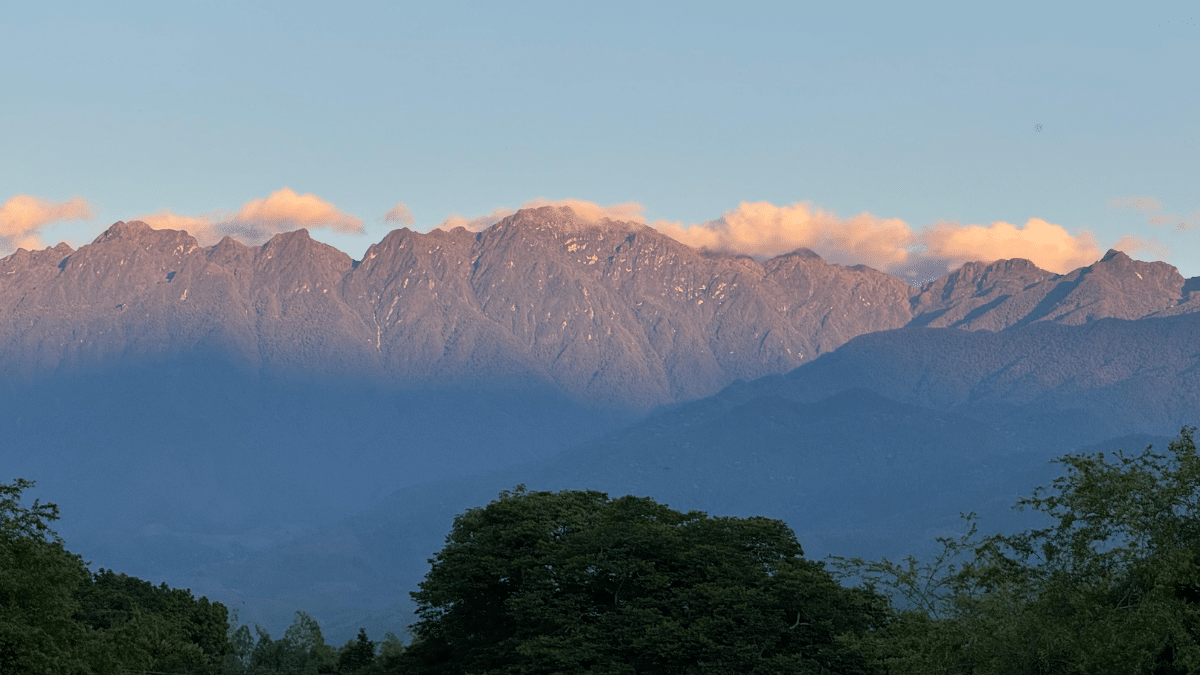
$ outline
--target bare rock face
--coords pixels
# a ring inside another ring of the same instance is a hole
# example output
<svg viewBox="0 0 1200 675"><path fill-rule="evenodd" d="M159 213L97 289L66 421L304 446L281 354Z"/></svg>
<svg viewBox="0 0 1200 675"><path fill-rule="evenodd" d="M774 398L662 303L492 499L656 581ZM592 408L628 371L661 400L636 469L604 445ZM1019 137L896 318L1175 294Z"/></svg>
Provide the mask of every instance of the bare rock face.
<svg viewBox="0 0 1200 675"><path fill-rule="evenodd" d="M228 237L206 249L185 232L153 229L141 222L117 223L77 252L64 245L36 252L21 250L0 261L0 375L19 377L149 363L185 354L210 353L269 376L365 378L409 385L480 388L547 387L591 406L632 410L708 395L736 380L789 371L859 335L911 325L995 331L1035 321L1078 324L1108 317L1132 319L1200 310L1200 291L1168 264L1137 262L1114 250L1095 264L1064 275L1051 274L1022 259L970 264L918 289L872 268L833 266L805 248L761 263L748 257L695 250L641 224L580 219L570 208L544 207L520 211L483 232L395 230L357 261L299 231L278 235L261 247L247 247Z"/></svg>

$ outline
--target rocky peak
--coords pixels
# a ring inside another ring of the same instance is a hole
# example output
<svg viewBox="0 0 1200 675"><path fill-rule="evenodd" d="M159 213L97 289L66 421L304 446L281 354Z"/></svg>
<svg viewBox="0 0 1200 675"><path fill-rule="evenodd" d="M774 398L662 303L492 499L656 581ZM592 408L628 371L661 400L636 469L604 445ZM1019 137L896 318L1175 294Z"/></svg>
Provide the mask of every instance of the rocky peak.
<svg viewBox="0 0 1200 675"><path fill-rule="evenodd" d="M331 246L312 239L307 230L302 228L293 231L278 233L261 247L260 260L275 260L282 265L318 265L328 274L344 275L353 267L353 260L345 253Z"/></svg>
<svg viewBox="0 0 1200 675"><path fill-rule="evenodd" d="M232 260L247 254L251 248L228 235L226 235L216 244L206 250L206 255L208 259L215 262L222 263Z"/></svg>
<svg viewBox="0 0 1200 675"><path fill-rule="evenodd" d="M1185 280L1175 267L1167 263L1159 261L1149 262L1134 260L1124 252L1110 249L1101 260L1085 269L1095 272L1103 272L1110 275L1143 281L1153 280L1177 293L1181 290Z"/></svg>
<svg viewBox="0 0 1200 675"><path fill-rule="evenodd" d="M800 259L807 259L824 260L819 254L806 247L802 247L776 257L779 259L785 259L789 258Z"/></svg>
<svg viewBox="0 0 1200 675"><path fill-rule="evenodd" d="M1109 249L1099 262L1108 262L1115 259L1120 263L1127 263L1132 261L1130 257L1122 251L1114 249Z"/></svg>
<svg viewBox="0 0 1200 675"><path fill-rule="evenodd" d="M544 206L542 207L522 209L502 220L492 227L501 231L511 229L526 232L536 232L547 233L553 236L567 236L590 230L596 231L602 234L626 234L646 229L645 225L635 222L617 221L606 218L598 220L585 218L568 206Z"/></svg>
<svg viewBox="0 0 1200 675"><path fill-rule="evenodd" d="M132 221L127 223L124 221L117 221L98 236L92 243L97 244L108 240L122 237L129 238L138 236L141 233L152 229L147 224L142 221Z"/></svg>
<svg viewBox="0 0 1200 675"><path fill-rule="evenodd" d="M199 243L185 231L169 229L155 229L142 221L133 221L127 222L117 221L97 237L92 243L98 245L124 242L140 245L148 250L152 248L169 248L182 245L187 249L195 249Z"/></svg>

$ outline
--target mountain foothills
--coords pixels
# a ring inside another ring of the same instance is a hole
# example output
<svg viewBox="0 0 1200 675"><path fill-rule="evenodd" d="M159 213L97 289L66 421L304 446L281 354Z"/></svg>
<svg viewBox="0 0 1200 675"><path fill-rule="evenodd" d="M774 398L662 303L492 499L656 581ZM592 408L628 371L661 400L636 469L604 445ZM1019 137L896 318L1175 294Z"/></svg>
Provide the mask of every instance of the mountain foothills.
<svg viewBox="0 0 1200 675"><path fill-rule="evenodd" d="M394 230L357 261L297 230L250 248L228 237L208 248L183 232L117 222L90 245L17 252L0 261L0 421L4 477L26 477L62 507L61 531L80 554L98 564L214 597L279 634L297 610L311 611L341 641L364 625L375 634L404 628L414 607L408 598L457 514L523 482L536 490L584 489L647 496L675 508L786 520L811 556L900 554L927 549L937 535L956 531L959 511L979 510L991 526L1026 526L1007 510L1019 493L1054 478L1048 460L1069 451L1134 450L1165 442L1200 412L1200 278L1185 279L1169 264L1139 262L1113 250L1091 266L1056 275L1019 259L969 264L919 287L865 266L834 266L807 249L766 260L690 248L638 223L584 220L566 207L522 210L482 232Z"/></svg>
<svg viewBox="0 0 1200 675"><path fill-rule="evenodd" d="M247 247L228 237L208 249L182 231L152 229L141 222L116 223L91 244L74 251L64 244L38 252L19 251L0 262L0 366L10 378L138 364L196 353L220 354L236 367L271 375L333 376L421 386L548 387L588 406L645 411L658 405L705 396L736 380L786 372L863 334L911 325L994 331L1039 320L1074 325L1108 317L1131 319L1200 311L1200 279L1185 280L1166 263L1142 263L1113 250L1094 265L1064 275L1050 274L1021 259L970 265L918 289L872 268L833 266L806 249L760 263L750 258L695 250L640 224L579 219L567 206L520 211L483 232L395 230L356 261L300 231L278 235L262 247Z"/></svg>

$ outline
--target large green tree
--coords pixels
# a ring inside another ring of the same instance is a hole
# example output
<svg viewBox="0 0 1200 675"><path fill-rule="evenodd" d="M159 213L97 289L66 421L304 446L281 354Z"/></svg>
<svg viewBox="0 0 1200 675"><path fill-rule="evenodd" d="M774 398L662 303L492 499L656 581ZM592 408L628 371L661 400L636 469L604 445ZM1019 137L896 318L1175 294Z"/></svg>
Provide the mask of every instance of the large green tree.
<svg viewBox="0 0 1200 675"><path fill-rule="evenodd" d="M25 674L87 672L86 658L98 648L85 626L75 621L74 616L79 607L75 592L88 575L84 562L78 556L68 552L49 525L58 518L57 506L35 500L31 506L22 505L22 493L33 485L32 481L17 479L10 484L0 484L0 673Z"/></svg>
<svg viewBox="0 0 1200 675"><path fill-rule="evenodd" d="M819 563L804 559L793 532L781 521L764 518L714 518L700 512L680 513L649 499L629 496L613 499L597 491L529 492L521 486L488 505L459 515L419 591L413 593L421 620L413 626L414 641L402 659L413 673L769 673L866 672L864 661L844 644L848 636L870 630L881 620L883 603L877 594L840 587Z"/></svg>
<svg viewBox="0 0 1200 675"><path fill-rule="evenodd" d="M1012 535L977 536L974 526L963 538L943 540L944 553L932 563L847 560L842 567L875 587L893 590L897 618L883 631L866 636L861 646L894 673L1153 673L1162 675L1200 671L1200 461L1194 441L1194 428L1185 428L1164 454L1149 448L1137 455L1068 455L1060 459L1066 474L1017 504L1047 516L1048 526Z"/></svg>

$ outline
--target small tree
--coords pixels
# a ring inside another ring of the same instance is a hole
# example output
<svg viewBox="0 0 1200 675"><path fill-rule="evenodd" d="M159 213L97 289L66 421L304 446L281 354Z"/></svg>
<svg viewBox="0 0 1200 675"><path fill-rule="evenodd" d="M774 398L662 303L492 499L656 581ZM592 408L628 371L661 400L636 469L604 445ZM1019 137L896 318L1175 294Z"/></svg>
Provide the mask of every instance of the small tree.
<svg viewBox="0 0 1200 675"><path fill-rule="evenodd" d="M293 622L280 640L272 640L268 632L260 626L254 626L259 637L250 654L248 671L256 675L289 675L293 674L312 675L337 672L337 655L335 650L326 644L317 621L305 612L297 611Z"/></svg>
<svg viewBox="0 0 1200 675"><path fill-rule="evenodd" d="M354 673L371 665L375 659L375 643L369 639L364 629L360 628L357 638L347 642L340 651L338 659L338 674L345 674Z"/></svg>
<svg viewBox="0 0 1200 675"><path fill-rule="evenodd" d="M521 486L488 505L460 514L419 591L413 594L421 620L414 625L415 639L402 658L419 673L640 673L644 672L737 673L865 672L865 663L842 643L846 635L871 629L881 618L882 603L873 593L839 587L820 564L805 559L792 531L780 521L763 518L711 518L700 512L680 513L647 498L625 497L614 499L595 491L529 492Z"/></svg>

